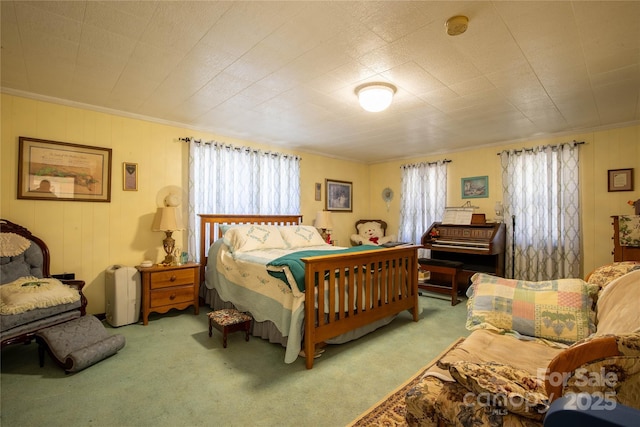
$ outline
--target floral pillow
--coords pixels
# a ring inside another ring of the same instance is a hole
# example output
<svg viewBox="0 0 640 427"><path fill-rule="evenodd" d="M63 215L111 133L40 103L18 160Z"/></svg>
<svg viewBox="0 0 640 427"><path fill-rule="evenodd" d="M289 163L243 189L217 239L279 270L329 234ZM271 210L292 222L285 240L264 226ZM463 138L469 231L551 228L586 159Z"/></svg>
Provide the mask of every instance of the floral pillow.
<svg viewBox="0 0 640 427"><path fill-rule="evenodd" d="M297 248L315 246L321 246L327 244L322 238L316 228L312 226L297 225L295 226L284 226L279 228L282 237L288 248Z"/></svg>
<svg viewBox="0 0 640 427"><path fill-rule="evenodd" d="M599 286L588 284L580 279L563 279L533 282L507 279L477 272L472 278L472 294L467 304L468 310L466 327L470 330L477 329L495 329L505 331L514 331L521 334L570 344L586 337L595 332L594 313L591 308Z"/></svg>
<svg viewBox="0 0 640 427"><path fill-rule="evenodd" d="M596 284L603 288L612 281L622 276L635 269L640 268L640 263L633 261L624 261L622 262L617 262L599 267L592 271L587 278L588 283L592 284Z"/></svg>
<svg viewBox="0 0 640 427"><path fill-rule="evenodd" d="M245 225L239 225L231 227L224 233L223 238L224 241L230 249L232 253L244 252L256 250L277 249L282 249L286 248L286 244L283 240L277 226L267 225L260 225L249 224Z"/></svg>
<svg viewBox="0 0 640 427"><path fill-rule="evenodd" d="M465 395L464 403L469 404L488 406L495 409L504 409L511 413L538 420L542 420L548 409L548 400L545 390L544 380L523 370L507 365L495 363L476 363L464 361L455 362L449 366L449 372L456 382L466 388L470 392Z"/></svg>

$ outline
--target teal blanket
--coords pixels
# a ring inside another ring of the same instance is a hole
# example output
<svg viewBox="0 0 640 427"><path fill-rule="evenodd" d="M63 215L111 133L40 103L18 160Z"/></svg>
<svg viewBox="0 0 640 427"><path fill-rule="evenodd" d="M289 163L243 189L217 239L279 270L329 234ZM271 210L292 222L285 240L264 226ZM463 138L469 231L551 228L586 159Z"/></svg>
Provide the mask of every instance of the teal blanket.
<svg viewBox="0 0 640 427"><path fill-rule="evenodd" d="M368 245L362 245L345 249L335 250L311 250L295 252L278 258L272 261L267 264L267 270L270 275L283 281L291 288L292 283L289 283L284 267L288 268L296 283L298 289L303 293L305 289L305 263L301 260L308 257L359 252L369 250L380 249L380 246Z"/></svg>

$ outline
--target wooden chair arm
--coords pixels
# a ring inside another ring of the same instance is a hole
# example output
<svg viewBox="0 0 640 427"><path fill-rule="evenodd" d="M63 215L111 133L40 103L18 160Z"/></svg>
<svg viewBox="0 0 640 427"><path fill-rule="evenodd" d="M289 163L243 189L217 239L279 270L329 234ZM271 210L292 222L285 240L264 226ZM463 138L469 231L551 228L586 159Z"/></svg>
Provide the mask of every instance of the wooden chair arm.
<svg viewBox="0 0 640 427"><path fill-rule="evenodd" d="M85 285L85 281L81 280L61 280L61 281L63 284L68 285L74 287L80 291L82 290Z"/></svg>
<svg viewBox="0 0 640 427"><path fill-rule="evenodd" d="M584 364L620 355L615 336L605 336L596 338L569 348L560 353L549 363L547 372L545 376L545 386L546 392L549 397L549 403L562 396L564 383L567 377L578 368Z"/></svg>
<svg viewBox="0 0 640 427"><path fill-rule="evenodd" d="M63 284L71 286L75 288L79 291L81 300L81 304L80 311L82 316L86 315L86 308L88 301L86 297L82 291L85 285L85 281L81 280L60 280Z"/></svg>

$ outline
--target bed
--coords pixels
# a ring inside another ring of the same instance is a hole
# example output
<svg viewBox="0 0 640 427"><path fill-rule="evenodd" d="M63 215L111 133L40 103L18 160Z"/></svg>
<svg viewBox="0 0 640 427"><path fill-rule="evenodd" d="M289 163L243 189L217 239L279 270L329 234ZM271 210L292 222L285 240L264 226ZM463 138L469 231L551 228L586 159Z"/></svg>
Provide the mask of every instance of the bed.
<svg viewBox="0 0 640 427"><path fill-rule="evenodd" d="M259 215L220 215L200 214L199 257L204 284L201 288L201 296L212 308L235 307L254 316L253 334L281 343L286 347L285 362L290 363L304 354L307 370L313 367L316 345L324 343L338 343L357 338L389 322L401 311L410 310L414 321L418 321L419 312L417 278L418 268L416 246L385 248L370 247L339 250L328 245L297 248L304 255L298 262L303 270L302 282L286 283L277 278L284 276L291 278L292 267L270 265L258 267L252 264L259 255L252 251L239 256L239 251L229 254L229 233L222 239L223 232L231 225L255 225L284 227L287 233L303 229L302 217L298 215L263 216ZM272 332L264 332L273 325L282 338L273 338ZM266 249L276 254L280 254L279 249ZM299 353L303 336L304 350ZM238 264L230 267L227 262Z"/></svg>

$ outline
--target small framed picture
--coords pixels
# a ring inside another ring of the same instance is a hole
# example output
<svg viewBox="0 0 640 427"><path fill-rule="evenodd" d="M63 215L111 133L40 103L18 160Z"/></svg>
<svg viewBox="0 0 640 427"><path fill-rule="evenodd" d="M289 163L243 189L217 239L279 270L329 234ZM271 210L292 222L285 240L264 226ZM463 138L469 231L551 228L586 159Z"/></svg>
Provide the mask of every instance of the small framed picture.
<svg viewBox="0 0 640 427"><path fill-rule="evenodd" d="M133 163L123 162L123 191L138 191L138 163Z"/></svg>
<svg viewBox="0 0 640 427"><path fill-rule="evenodd" d="M352 182L325 179L326 203L326 211L333 211L352 212Z"/></svg>
<svg viewBox="0 0 640 427"><path fill-rule="evenodd" d="M620 169L608 170L608 192L625 191L633 191L633 168L627 169Z"/></svg>
<svg viewBox="0 0 640 427"><path fill-rule="evenodd" d="M463 178L461 180L461 190L463 199L476 198L489 198L488 176L479 176L475 177Z"/></svg>
<svg viewBox="0 0 640 427"><path fill-rule="evenodd" d="M321 183L315 183L315 199L316 201L320 201L321 199Z"/></svg>

